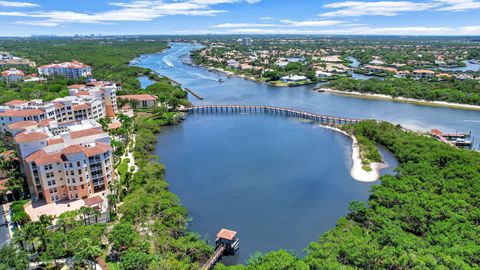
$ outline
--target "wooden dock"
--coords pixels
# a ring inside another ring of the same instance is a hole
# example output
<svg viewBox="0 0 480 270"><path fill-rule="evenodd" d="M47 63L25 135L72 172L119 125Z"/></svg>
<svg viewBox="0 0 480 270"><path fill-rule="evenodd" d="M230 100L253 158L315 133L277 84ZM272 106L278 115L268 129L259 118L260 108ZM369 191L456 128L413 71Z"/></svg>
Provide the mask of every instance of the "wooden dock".
<svg viewBox="0 0 480 270"><path fill-rule="evenodd" d="M189 88L184 88L184 90L188 92L195 97L200 100L202 100L205 98L199 95Z"/></svg>
<svg viewBox="0 0 480 270"><path fill-rule="evenodd" d="M294 117L311 120L326 125L335 125L354 124L363 120L357 119L325 115L307 112L283 107L250 105L204 105L202 106L194 106L187 109L188 113L268 113Z"/></svg>
<svg viewBox="0 0 480 270"><path fill-rule="evenodd" d="M215 252L209 259L202 267L201 270L208 270L213 269L213 267L221 258L225 249L225 246L223 245L219 247L218 247Z"/></svg>
<svg viewBox="0 0 480 270"><path fill-rule="evenodd" d="M213 269L214 265L225 255L226 256L235 255L239 248L239 240L237 236L237 232L223 228L218 232L216 240L216 249L213 255L209 259L201 268L201 270L209 270Z"/></svg>

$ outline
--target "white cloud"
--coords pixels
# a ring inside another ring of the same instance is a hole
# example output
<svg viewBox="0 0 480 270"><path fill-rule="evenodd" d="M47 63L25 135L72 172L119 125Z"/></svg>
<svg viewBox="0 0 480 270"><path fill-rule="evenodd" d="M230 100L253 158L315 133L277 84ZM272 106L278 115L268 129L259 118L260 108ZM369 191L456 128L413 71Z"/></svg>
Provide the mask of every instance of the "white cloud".
<svg viewBox="0 0 480 270"><path fill-rule="evenodd" d="M260 23L224 23L211 26L217 28L242 28L263 27L322 27L338 25L345 23L345 21L329 20L311 20L299 21L289 20L283 19L285 20L280 20L278 24Z"/></svg>
<svg viewBox="0 0 480 270"><path fill-rule="evenodd" d="M480 2L472 0L437 0L437 2L439 2L443 4L445 4L445 6L438 9L440 11L464 11L476 9L480 9Z"/></svg>
<svg viewBox="0 0 480 270"><path fill-rule="evenodd" d="M43 11L21 12L0 12L0 16L24 17L26 18L41 19L29 21L24 20L18 21L15 23L24 24L46 26L55 26L67 23L106 23L120 21L149 21L161 17L171 15L206 16L212 16L226 11L214 8L214 6L220 4L245 3L253 4L259 2L259 0L185 0L181 1L173 0L169 1L159 0L134 0L127 2L112 2L110 5L118 8L96 13L90 13L67 11Z"/></svg>
<svg viewBox="0 0 480 270"><path fill-rule="evenodd" d="M27 2L20 2L4 1L0 1L0 7L13 7L26 8L33 7L37 7L40 5L36 4Z"/></svg>
<svg viewBox="0 0 480 270"><path fill-rule="evenodd" d="M309 20L301 21L285 20L281 20L282 23L292 26L299 27L318 27L333 26L345 23L345 21L333 20Z"/></svg>
<svg viewBox="0 0 480 270"><path fill-rule="evenodd" d="M212 27L217 28L236 28L255 27L276 27L281 25L275 24L271 24L253 23L224 23L222 24L213 25Z"/></svg>
<svg viewBox="0 0 480 270"><path fill-rule="evenodd" d="M324 8L338 9L330 12L321 13L320 16L329 17L354 17L367 15L388 16L394 16L399 15L405 12L409 12L422 11L437 7L441 4L439 3L434 3L403 1L379 1L375 2L355 1L347 1L343 2L337 2L323 5Z"/></svg>

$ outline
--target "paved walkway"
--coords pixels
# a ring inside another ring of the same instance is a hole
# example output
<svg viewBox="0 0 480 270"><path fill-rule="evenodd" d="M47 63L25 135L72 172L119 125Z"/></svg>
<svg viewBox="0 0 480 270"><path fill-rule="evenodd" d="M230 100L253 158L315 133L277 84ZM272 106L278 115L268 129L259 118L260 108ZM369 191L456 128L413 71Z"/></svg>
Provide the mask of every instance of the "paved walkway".
<svg viewBox="0 0 480 270"><path fill-rule="evenodd" d="M9 214L9 207L10 203L7 203L0 206L0 248L4 246L6 244L10 242L11 241L9 240L13 238L13 232L11 226Z"/></svg>
<svg viewBox="0 0 480 270"><path fill-rule="evenodd" d="M135 159L133 154L133 150L135 146L136 142L136 135L134 134L132 134L132 143L130 147L128 147L120 158L120 164L124 159L128 158L129 160L128 167L128 171L132 173L132 177L139 169L135 162ZM130 171L131 166L135 168L134 171ZM118 176L118 170L116 173L117 173Z"/></svg>

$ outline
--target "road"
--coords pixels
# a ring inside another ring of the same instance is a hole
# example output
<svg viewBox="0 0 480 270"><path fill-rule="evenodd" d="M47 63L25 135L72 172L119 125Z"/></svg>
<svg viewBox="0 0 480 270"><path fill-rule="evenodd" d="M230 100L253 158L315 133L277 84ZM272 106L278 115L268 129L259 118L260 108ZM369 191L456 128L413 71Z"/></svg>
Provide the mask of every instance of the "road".
<svg viewBox="0 0 480 270"><path fill-rule="evenodd" d="M5 215L4 214L3 205L0 205L0 247L3 247L9 240L8 226L6 223Z"/></svg>

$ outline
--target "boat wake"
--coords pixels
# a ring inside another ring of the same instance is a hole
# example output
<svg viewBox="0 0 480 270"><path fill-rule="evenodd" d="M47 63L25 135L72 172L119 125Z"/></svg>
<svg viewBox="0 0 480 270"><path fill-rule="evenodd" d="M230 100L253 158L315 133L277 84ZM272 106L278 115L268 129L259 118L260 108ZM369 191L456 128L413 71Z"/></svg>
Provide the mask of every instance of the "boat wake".
<svg viewBox="0 0 480 270"><path fill-rule="evenodd" d="M168 56L166 56L162 58L162 61L169 67L174 67L174 66L170 59L168 59Z"/></svg>

